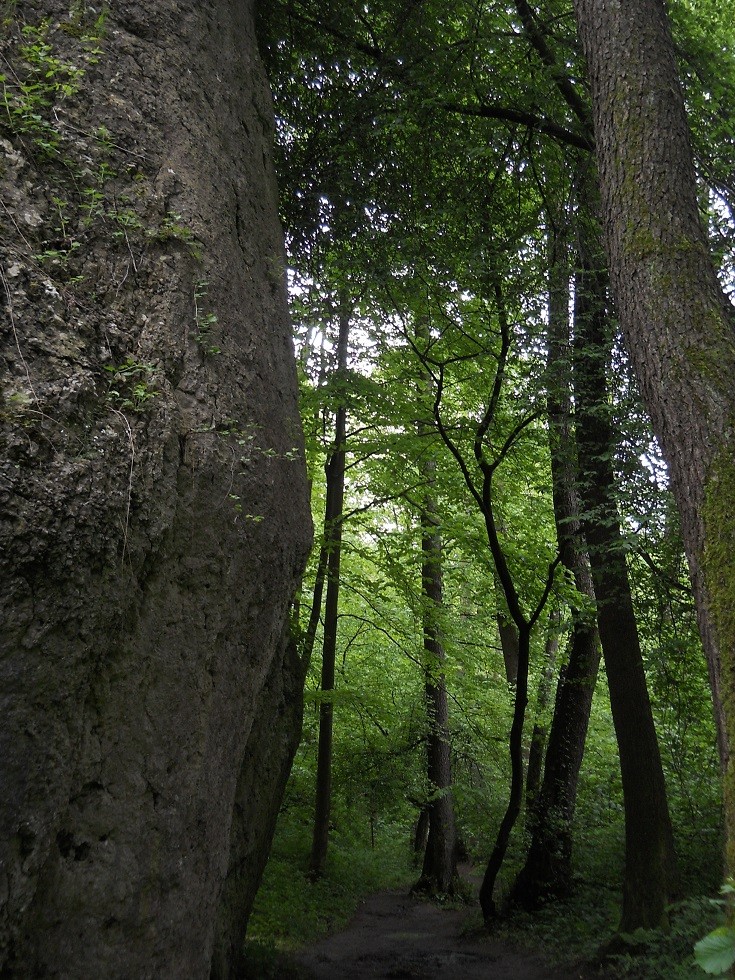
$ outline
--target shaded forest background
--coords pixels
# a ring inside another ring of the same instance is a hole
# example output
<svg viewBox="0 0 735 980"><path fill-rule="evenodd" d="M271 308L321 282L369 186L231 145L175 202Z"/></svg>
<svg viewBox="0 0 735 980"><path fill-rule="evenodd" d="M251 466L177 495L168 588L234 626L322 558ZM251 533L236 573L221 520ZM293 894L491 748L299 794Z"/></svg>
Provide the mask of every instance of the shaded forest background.
<svg viewBox="0 0 735 980"><path fill-rule="evenodd" d="M261 12L260 34L275 95L282 211L287 234L291 297L317 541L294 613L294 626L309 661L304 727L250 936L291 942L338 922L361 889L400 879L442 896L454 893L452 857L436 855L436 838L426 837L432 815L443 841L456 820L456 857L494 867L482 914L489 921L510 897L517 911L511 929L540 936L563 956L589 957L619 929L610 951L620 975L693 976L692 946L718 919L710 901L722 883L722 809L716 729L677 511L663 459L620 336L601 244L589 91L572 9L567 4L369 4L347 9L294 1ZM730 21L718 6L677 2L668 7L692 134L701 214L725 292L732 291L733 52ZM507 739L527 699L524 732L515 761ZM293 864L304 913L293 918ZM618 753L627 754L629 775L625 799ZM542 767L556 717L557 740ZM432 745L448 749L443 771ZM661 796L644 796L660 778ZM658 858L643 853L655 838ZM332 724L331 761L324 760Z"/></svg>

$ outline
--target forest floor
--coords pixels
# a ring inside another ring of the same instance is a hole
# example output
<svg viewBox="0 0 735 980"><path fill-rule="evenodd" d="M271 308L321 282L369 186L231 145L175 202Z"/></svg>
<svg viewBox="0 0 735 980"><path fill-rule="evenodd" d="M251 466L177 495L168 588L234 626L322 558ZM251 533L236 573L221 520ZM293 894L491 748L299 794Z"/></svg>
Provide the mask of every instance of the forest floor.
<svg viewBox="0 0 735 980"><path fill-rule="evenodd" d="M291 960L298 972L292 975L320 980L443 980L576 980L594 975L582 969L575 970L568 968L561 971L546 964L538 952L526 951L495 939L480 926L476 906L444 908L433 902L407 895L405 891L386 891L367 898L347 928L300 950Z"/></svg>
<svg viewBox="0 0 735 980"><path fill-rule="evenodd" d="M305 969L305 973L321 980L377 980L381 978L405 978L409 980L526 980L570 980L570 974L557 972L544 966L540 956L524 953L493 940L491 936L466 928L468 912L462 909L444 909L430 902L406 896L405 892L385 892L373 896L366 901L348 927L302 951L295 959Z"/></svg>

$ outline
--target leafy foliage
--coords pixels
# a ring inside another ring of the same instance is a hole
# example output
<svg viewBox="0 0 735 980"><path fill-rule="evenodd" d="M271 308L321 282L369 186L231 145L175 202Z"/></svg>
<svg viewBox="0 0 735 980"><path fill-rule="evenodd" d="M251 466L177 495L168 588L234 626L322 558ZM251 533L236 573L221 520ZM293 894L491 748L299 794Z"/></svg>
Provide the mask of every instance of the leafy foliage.
<svg viewBox="0 0 735 980"><path fill-rule="evenodd" d="M524 609L534 609L556 551L545 404L547 392L548 226L558 220L573 240L577 186L589 167L590 137L586 85L570 4L546 0L529 12L526 3L427 2L339 4L292 0L261 6L260 31L277 102L279 175L291 270L292 302L315 518L324 513L324 464L336 405L346 398L349 422L346 503L335 713L334 830L337 854L348 838L379 855L386 841L406 843L426 798L421 681L420 503L423 459L435 458L444 558L445 603L440 626L447 657L455 801L462 840L470 856L484 861L505 804L509 772L505 744L513 709L495 617L503 607L472 485L479 486L476 436L493 404L481 447L495 468L491 494L503 548ZM679 847L684 893L698 897L716 888L721 814L711 706L677 519L671 501L665 468L619 342L607 367L612 395L608 411L619 439L612 458L638 622ZM575 897L508 928L557 948L561 957L587 959L615 927L624 844L621 782L605 680L599 679L575 815ZM726 276L733 234L728 199L730 54L720 59L728 27L713 5L672 4L681 56L714 244ZM614 964L620 976L691 976L693 942L712 925L708 901L694 896L673 908L670 934L636 935ZM308 821L314 770L319 687L313 671L308 679L304 736L286 796L288 821ZM350 295L354 346L347 381L331 379L339 292ZM562 622L562 652L572 609L585 606L568 577L556 575L551 600ZM532 640L531 691L544 674L545 613ZM302 625L316 572L314 555L300 600ZM522 857L524 838L512 843L506 880Z"/></svg>
<svg viewBox="0 0 735 980"><path fill-rule="evenodd" d="M708 974L726 977L735 961L735 929L730 926L720 926L709 933L695 944L695 959L698 965Z"/></svg>

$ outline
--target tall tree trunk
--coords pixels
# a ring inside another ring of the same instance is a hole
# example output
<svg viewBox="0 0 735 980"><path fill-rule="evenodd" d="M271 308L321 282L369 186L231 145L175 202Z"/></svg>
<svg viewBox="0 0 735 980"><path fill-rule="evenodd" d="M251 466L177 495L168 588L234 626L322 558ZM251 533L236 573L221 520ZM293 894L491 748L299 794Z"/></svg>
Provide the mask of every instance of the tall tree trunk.
<svg viewBox="0 0 735 980"><path fill-rule="evenodd" d="M323 631L320 717L318 746L314 824L310 868L312 876L320 876L323 872L328 846L330 816L333 731L333 703L330 697L334 687L339 598L346 449L346 406L341 399L336 411L333 449L326 462L326 504L324 537L327 560L326 570L327 582ZM346 295L342 290L339 303L339 330L337 348L337 378L344 381L347 369L350 317L351 313Z"/></svg>
<svg viewBox="0 0 735 980"><path fill-rule="evenodd" d="M564 894L570 883L572 842L571 829L593 695L600 659L597 631L589 609L574 608L572 612L573 621L568 662L560 674L541 790L531 821L532 837L526 861L511 890L511 900L530 908L535 907L550 896ZM595 597L590 568L580 529L580 509L576 486L576 449L571 429L571 382L568 310L569 300L569 266L565 245L553 231L550 246L549 335L549 387L548 406L553 498L557 537L563 564L572 575L578 592L592 606Z"/></svg>
<svg viewBox="0 0 735 980"><path fill-rule="evenodd" d="M610 323L606 307L606 280L601 249L594 247L595 233L589 211L579 221L580 266L575 283L575 344L574 373L581 498L583 502L583 528L588 545L597 602L597 618L619 751L624 796L626 848L621 931L630 933L639 927L654 928L666 921L666 909L676 889L676 861L664 778L644 670L615 495L615 480L611 459L614 445L608 403L606 374L610 351Z"/></svg>
<svg viewBox="0 0 735 980"><path fill-rule="evenodd" d="M735 369L735 315L718 282L698 210L696 183L685 110L670 31L663 0L605 3L594 0L575 0L575 9L591 80L602 209L612 288L629 352L667 464L682 520L682 531L696 598L699 624L708 661L723 770L728 869L735 873L735 768L729 764L735 733Z"/></svg>
<svg viewBox="0 0 735 980"><path fill-rule="evenodd" d="M421 516L422 538L422 578L425 697L428 729L427 736L427 768L430 799L428 807L429 829L421 877L413 890L453 894L457 880L456 856L457 850L456 827L451 790L451 761L447 693L444 671L445 656L439 619L443 604L442 561L441 535L435 495L436 461L430 458L423 466L426 488Z"/></svg>
<svg viewBox="0 0 735 980"><path fill-rule="evenodd" d="M561 619L558 609L554 609L550 614L545 647L545 665L539 684L537 699L537 720L534 724L529 747L525 794L526 822L527 829L533 826L540 791L547 737L548 733L543 717L548 707L559 647Z"/></svg>

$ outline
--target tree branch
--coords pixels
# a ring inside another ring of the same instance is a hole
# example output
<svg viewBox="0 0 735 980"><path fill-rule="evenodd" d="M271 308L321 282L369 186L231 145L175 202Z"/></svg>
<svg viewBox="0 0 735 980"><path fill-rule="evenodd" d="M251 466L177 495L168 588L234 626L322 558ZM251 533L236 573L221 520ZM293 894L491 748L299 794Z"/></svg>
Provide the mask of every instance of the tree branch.
<svg viewBox="0 0 735 980"><path fill-rule="evenodd" d="M532 130L536 130L552 137L562 143L590 152L594 151L594 142L591 135L582 135L575 133L561 125L527 110L511 109L494 104L480 103L475 106L460 103L448 102L442 102L437 105L446 111L466 116L493 119L521 124Z"/></svg>
<svg viewBox="0 0 735 980"><path fill-rule="evenodd" d="M556 57L547 43L543 33L538 24L536 15L527 0L515 0L515 5L522 22L526 35L544 65L549 69L552 78L563 98L581 124L586 134L591 135L593 131L593 125L589 107L581 97L566 73L559 68Z"/></svg>

